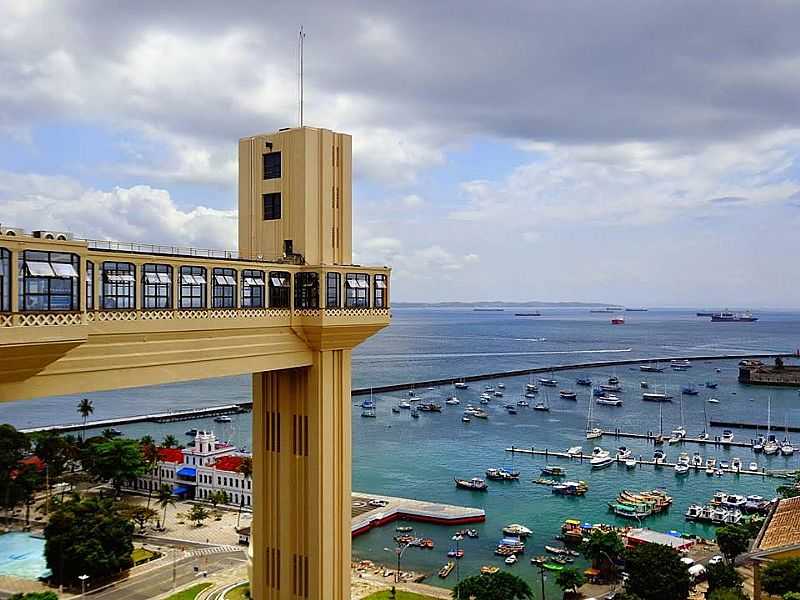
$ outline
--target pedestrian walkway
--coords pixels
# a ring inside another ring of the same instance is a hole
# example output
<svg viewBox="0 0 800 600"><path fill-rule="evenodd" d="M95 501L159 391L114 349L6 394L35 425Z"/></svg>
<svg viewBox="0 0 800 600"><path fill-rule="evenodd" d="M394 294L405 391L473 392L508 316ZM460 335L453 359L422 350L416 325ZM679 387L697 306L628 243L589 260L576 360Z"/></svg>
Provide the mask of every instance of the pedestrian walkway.
<svg viewBox="0 0 800 600"><path fill-rule="evenodd" d="M189 555L194 557L233 552L244 552L245 550L244 546L222 545L218 546L208 547L190 552Z"/></svg>

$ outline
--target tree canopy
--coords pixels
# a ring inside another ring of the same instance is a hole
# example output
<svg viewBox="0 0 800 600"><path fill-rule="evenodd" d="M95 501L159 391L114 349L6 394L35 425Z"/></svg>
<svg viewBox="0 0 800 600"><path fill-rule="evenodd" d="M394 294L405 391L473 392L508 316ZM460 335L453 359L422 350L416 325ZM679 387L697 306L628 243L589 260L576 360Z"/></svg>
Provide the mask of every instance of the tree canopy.
<svg viewBox="0 0 800 600"><path fill-rule="evenodd" d="M627 553L626 562L626 570L629 575L626 585L627 590L644 600L687 600L691 586L691 581L687 565L681 562L679 552L667 546L647 543L635 547Z"/></svg>
<svg viewBox="0 0 800 600"><path fill-rule="evenodd" d="M452 591L452 598L469 598L474 596L475 600L530 600L534 597L530 587L524 580L508 572L500 571L492 574L482 574L466 578L454 587Z"/></svg>
<svg viewBox="0 0 800 600"><path fill-rule="evenodd" d="M716 540L721 552L728 561L733 561L740 554L748 550L749 546L750 532L747 527L739 525L729 525L716 530Z"/></svg>
<svg viewBox="0 0 800 600"><path fill-rule="evenodd" d="M92 445L92 460L88 466L89 470L99 481L111 481L118 495L124 483L146 473L147 467L138 440L122 439L105 440Z"/></svg>
<svg viewBox="0 0 800 600"><path fill-rule="evenodd" d="M59 600L57 594L48 590L43 592L31 592L23 594L21 593L15 594L10 597L9 600Z"/></svg>
<svg viewBox="0 0 800 600"><path fill-rule="evenodd" d="M73 496L58 506L44 530L45 540L45 557L55 582L76 585L78 576L84 574L94 578L102 578L116 573L132 566L131 554L133 550L133 524L124 517L112 500L95 497L82 498Z"/></svg>
<svg viewBox="0 0 800 600"><path fill-rule="evenodd" d="M571 568L567 568L558 573L556 580L556 584L565 592L576 592L578 587L582 586L585 583L586 579L582 572L576 569Z"/></svg>
<svg viewBox="0 0 800 600"><path fill-rule="evenodd" d="M779 559L769 562L764 568L761 575L761 588L770 594L780 596L790 592L795 592L800 591L800 558L789 558L785 559Z"/></svg>
<svg viewBox="0 0 800 600"><path fill-rule="evenodd" d="M727 589L742 590L742 578L736 570L731 564L718 563L716 564L708 564L707 569L708 589L711 591L718 589Z"/></svg>
<svg viewBox="0 0 800 600"><path fill-rule="evenodd" d="M615 570L615 563L620 562L624 554L625 547L619 535L613 531L606 532L598 531L593 531L589 538L583 545L582 550L585 557L592 561L593 566L606 574Z"/></svg>

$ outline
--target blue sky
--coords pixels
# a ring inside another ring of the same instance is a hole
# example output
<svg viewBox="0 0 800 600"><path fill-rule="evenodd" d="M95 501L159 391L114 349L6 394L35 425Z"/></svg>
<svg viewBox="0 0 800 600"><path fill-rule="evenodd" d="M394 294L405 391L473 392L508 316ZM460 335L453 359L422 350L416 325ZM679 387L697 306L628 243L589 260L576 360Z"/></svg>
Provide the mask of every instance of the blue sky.
<svg viewBox="0 0 800 600"><path fill-rule="evenodd" d="M322 2L240 2L234 7L199 1L192 12L158 2L49 4L38 0L8 1L0 9L0 223L24 227L65 229L90 237L235 249L236 143L238 137L296 124L296 31L301 21L306 31L306 122L354 135L355 260L392 265L395 300L592 300L648 306L800 307L795 241L800 221L800 46L794 25L800 21L800 7L790 3L709 2L509 3L492 12L479 3L339 3L335 12Z"/></svg>

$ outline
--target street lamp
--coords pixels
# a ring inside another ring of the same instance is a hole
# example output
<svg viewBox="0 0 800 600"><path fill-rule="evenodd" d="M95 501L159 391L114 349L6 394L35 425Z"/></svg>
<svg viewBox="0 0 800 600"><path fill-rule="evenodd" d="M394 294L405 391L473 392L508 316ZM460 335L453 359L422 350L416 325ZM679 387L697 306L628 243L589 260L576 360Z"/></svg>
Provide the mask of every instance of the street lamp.
<svg viewBox="0 0 800 600"><path fill-rule="evenodd" d="M400 562L403 554L412 544L411 543L407 543L401 546L398 542L398 545L394 551L397 557L397 565L395 575L395 583L399 583ZM384 551L391 552L393 551L389 548L384 548Z"/></svg>
<svg viewBox="0 0 800 600"><path fill-rule="evenodd" d="M545 570L542 564L539 564L538 567L540 572L541 580L541 584L542 600L546 600L545 589Z"/></svg>
<svg viewBox="0 0 800 600"><path fill-rule="evenodd" d="M81 582L82 590L82 596L85 595L86 591L86 582L89 578L89 576L85 574L81 574L83 575L78 576L78 578Z"/></svg>

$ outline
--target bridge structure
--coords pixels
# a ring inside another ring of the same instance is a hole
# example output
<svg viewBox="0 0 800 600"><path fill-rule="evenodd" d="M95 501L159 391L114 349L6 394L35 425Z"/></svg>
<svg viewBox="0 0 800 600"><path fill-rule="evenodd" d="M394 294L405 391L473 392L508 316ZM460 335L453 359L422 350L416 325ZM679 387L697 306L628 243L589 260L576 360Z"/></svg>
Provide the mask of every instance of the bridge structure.
<svg viewBox="0 0 800 600"><path fill-rule="evenodd" d="M254 514L250 549L252 597L258 600L343 600L350 597L351 527L351 354L354 347L390 323L390 268L352 265L352 143L350 135L304 126L239 140L238 252L76 239L66 233L0 228L0 402L252 373Z"/></svg>

